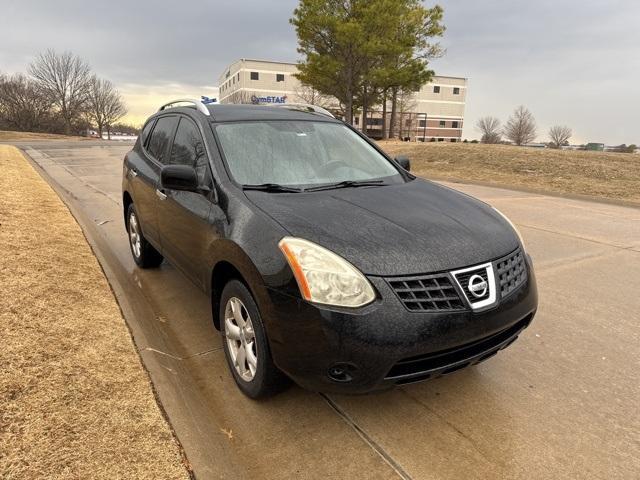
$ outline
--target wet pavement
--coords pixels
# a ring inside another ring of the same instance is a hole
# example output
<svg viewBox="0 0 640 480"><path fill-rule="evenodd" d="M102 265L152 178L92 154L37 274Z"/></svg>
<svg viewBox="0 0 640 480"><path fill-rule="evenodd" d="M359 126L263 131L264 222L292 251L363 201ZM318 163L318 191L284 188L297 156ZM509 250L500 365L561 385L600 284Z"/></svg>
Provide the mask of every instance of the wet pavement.
<svg viewBox="0 0 640 480"><path fill-rule="evenodd" d="M515 344L483 364L427 383L404 386L385 393L365 396L320 395L294 387L275 398L260 403L247 399L237 390L226 366L220 340L211 323L208 298L166 262L156 271L137 270L131 258L122 220L120 183L122 158L131 145L98 141L94 143L36 142L20 144L59 192L81 224L112 285L158 395L198 478L403 478L407 479L538 478L640 478L640 209L629 208L477 186L451 185L499 207L520 227L536 267L541 304L536 319Z"/></svg>

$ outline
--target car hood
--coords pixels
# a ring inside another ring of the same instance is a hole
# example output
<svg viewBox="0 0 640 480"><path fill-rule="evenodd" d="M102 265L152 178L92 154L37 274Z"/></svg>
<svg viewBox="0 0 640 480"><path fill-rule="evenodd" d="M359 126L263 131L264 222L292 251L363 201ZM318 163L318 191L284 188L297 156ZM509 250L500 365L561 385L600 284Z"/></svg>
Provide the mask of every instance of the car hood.
<svg viewBox="0 0 640 480"><path fill-rule="evenodd" d="M469 196L427 181L416 179L406 183L383 186L350 188L304 193L278 194L255 191L245 192L250 200L277 222L292 235L317 243L341 256L368 275L387 276L425 273L456 269L481 263L501 257L516 249L519 243L516 234L508 223L489 206Z"/></svg>

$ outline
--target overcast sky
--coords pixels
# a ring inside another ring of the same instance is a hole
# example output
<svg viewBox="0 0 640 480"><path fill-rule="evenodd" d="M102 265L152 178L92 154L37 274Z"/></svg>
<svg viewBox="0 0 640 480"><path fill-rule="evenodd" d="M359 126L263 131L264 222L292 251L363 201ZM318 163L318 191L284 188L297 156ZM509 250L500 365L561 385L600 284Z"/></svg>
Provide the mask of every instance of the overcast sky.
<svg viewBox="0 0 640 480"><path fill-rule="evenodd" d="M473 125L480 116L495 115L504 121L517 105L523 104L530 108L538 122L539 140L546 140L548 127L554 124L566 124L574 129L574 142L600 141L612 144L640 142L640 2L633 0L539 0L535 2L518 0L443 0L447 30L441 42L447 49L446 56L431 63L437 74L469 77L464 137L479 137ZM23 71L38 52L50 47L59 50L71 50L86 59L97 73L113 81L125 96L130 110L130 121L140 122L164 100L182 96L216 95L217 77L230 62L241 57L288 61L297 61L295 33L287 21L297 2L293 0L225 0L205 1L148 0L96 2L57 0L0 0L0 71L7 73Z"/></svg>

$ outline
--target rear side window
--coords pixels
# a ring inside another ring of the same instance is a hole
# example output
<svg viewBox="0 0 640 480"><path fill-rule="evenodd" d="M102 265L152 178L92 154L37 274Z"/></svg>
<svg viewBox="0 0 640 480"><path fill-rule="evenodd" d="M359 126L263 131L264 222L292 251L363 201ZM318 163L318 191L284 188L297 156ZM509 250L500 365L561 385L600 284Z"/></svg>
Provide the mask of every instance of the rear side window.
<svg viewBox="0 0 640 480"><path fill-rule="evenodd" d="M169 117L160 117L157 121L150 138L147 150L156 159L162 163L166 163L166 153L168 145L178 119L174 116Z"/></svg>
<svg viewBox="0 0 640 480"><path fill-rule="evenodd" d="M178 164L191 166L195 168L201 184L205 183L208 159L206 153L205 147L200 133L194 123L185 118L181 118L171 150L170 164Z"/></svg>

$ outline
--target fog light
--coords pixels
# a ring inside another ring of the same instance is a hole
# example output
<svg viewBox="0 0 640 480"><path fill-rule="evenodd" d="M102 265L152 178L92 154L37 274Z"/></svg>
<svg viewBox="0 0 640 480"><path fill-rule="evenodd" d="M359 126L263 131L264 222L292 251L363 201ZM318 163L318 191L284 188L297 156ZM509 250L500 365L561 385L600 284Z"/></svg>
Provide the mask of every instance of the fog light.
<svg viewBox="0 0 640 480"><path fill-rule="evenodd" d="M355 365L344 363L340 363L332 366L328 371L328 377L333 381L341 383L345 383L349 382L353 380L353 374L357 368Z"/></svg>

